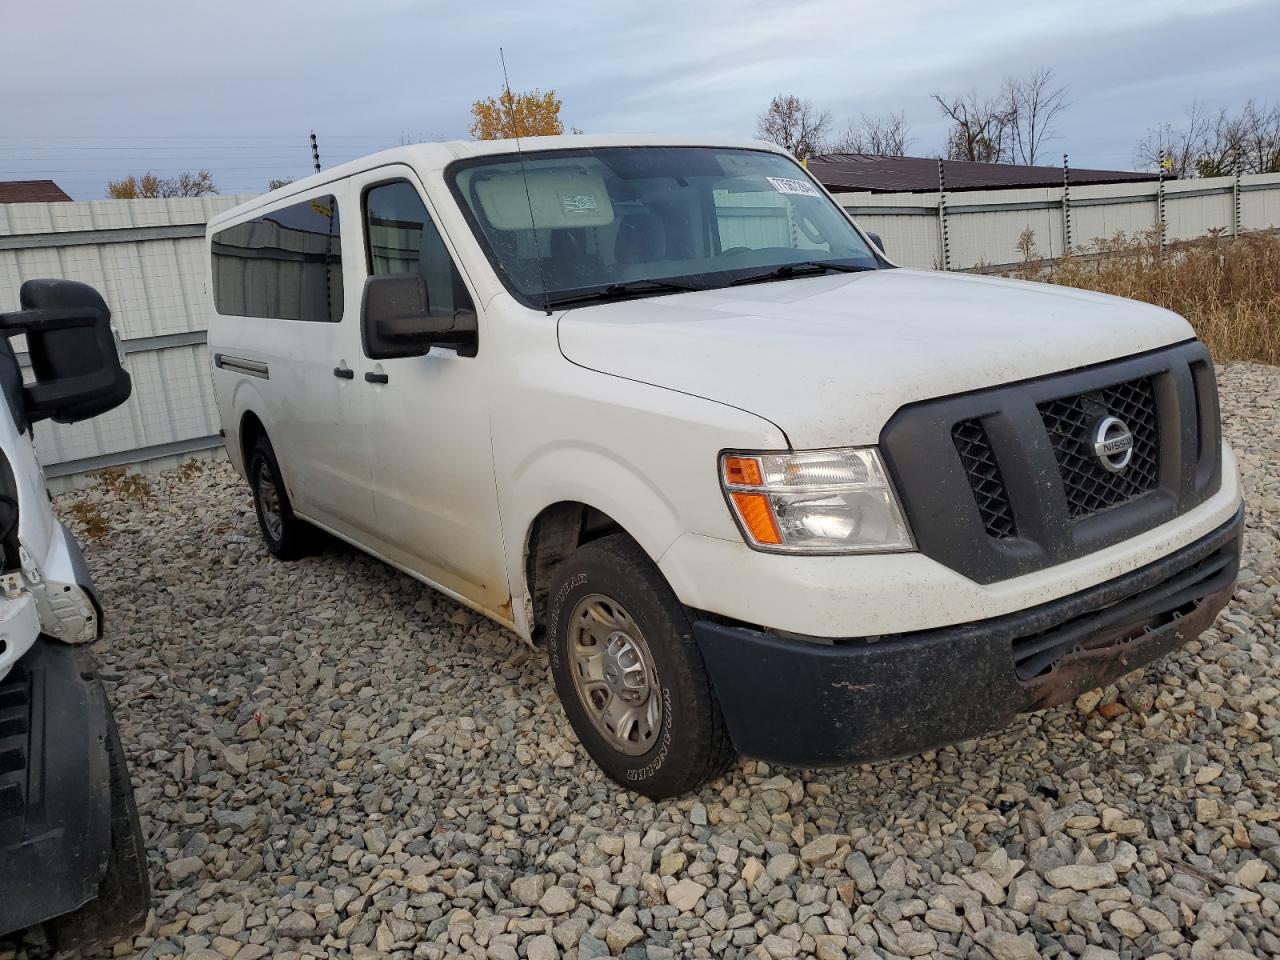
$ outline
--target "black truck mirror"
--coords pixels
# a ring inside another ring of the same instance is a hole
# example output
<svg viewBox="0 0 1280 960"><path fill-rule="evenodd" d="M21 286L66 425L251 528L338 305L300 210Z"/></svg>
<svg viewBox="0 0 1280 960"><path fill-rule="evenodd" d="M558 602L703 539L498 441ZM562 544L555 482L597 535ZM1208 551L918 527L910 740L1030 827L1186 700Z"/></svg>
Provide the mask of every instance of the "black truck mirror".
<svg viewBox="0 0 1280 960"><path fill-rule="evenodd" d="M110 312L101 295L86 283L55 279L28 279L20 288L20 311L0 314L0 333L7 337L25 335L35 383L22 386L23 405L27 419L32 422L50 418L62 423L73 423L92 418L125 402L131 394L131 378L122 366L110 322Z"/></svg>
<svg viewBox="0 0 1280 960"><path fill-rule="evenodd" d="M372 276L366 280L362 296L361 311L362 337L366 356L373 359L421 356L428 353L433 344L457 345L462 350L477 340L476 316L472 309L432 311L427 287L420 274L407 272Z"/></svg>

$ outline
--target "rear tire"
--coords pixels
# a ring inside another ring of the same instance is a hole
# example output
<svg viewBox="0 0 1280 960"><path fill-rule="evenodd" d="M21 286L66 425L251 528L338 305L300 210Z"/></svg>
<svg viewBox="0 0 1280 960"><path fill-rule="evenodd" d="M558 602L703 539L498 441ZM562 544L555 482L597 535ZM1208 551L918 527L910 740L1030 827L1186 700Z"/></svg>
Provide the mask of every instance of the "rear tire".
<svg viewBox="0 0 1280 960"><path fill-rule="evenodd" d="M255 511L264 542L272 555L281 560L295 560L310 553L314 545L313 528L295 516L272 446L266 435L257 437L248 459L247 472L254 502Z"/></svg>
<svg viewBox="0 0 1280 960"><path fill-rule="evenodd" d="M583 545L558 566L551 585L547 632L552 674L561 703L581 743L596 763L613 781L656 800L686 794L726 771L736 759L720 709L685 610L646 553L626 534L615 534Z"/></svg>

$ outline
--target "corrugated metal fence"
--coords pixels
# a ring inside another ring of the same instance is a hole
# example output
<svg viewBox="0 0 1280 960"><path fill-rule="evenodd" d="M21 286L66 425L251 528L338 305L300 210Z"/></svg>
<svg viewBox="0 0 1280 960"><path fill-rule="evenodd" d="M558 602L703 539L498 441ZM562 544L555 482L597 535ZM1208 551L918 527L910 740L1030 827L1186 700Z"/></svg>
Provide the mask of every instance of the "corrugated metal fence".
<svg viewBox="0 0 1280 960"><path fill-rule="evenodd" d="M997 266L1020 262L1019 236L1030 229L1039 255L1050 260L1122 231L1131 236L1152 230L1163 221L1166 241L1196 239L1217 228L1229 236L1237 232L1280 227L1280 173L1194 180L1088 186L1046 187L1007 190L901 194L843 193L835 197L865 229L881 234L890 257L903 266L963 270L982 264Z"/></svg>
<svg viewBox="0 0 1280 960"><path fill-rule="evenodd" d="M44 422L35 427L36 446L51 480L113 465L161 459L217 447L220 443L205 344L209 305L207 257L204 248L205 225L209 218L246 198L215 196L195 199L111 200L80 202L0 204L0 310L17 310L19 287L28 278L57 277L88 282L104 295L122 340L135 390L128 403L95 419L71 426Z"/></svg>
<svg viewBox="0 0 1280 960"><path fill-rule="evenodd" d="M0 204L0 310L17 309L20 283L35 277L60 277L88 282L101 290L113 312L134 381L134 393L127 405L79 425L38 424L36 443L50 479L65 478L106 466L159 461L221 446L204 341L210 305L203 235L206 220L246 198L209 197L192 199ZM1193 239L1218 228L1226 233L1280 227L1280 174L1245 177L1071 188L1068 199L1061 187L937 194L841 194L837 198L865 228L880 233L893 260L907 267L963 269L1020 262L1019 236L1031 229L1039 255L1050 258L1121 231L1132 234L1150 230L1163 220L1168 240ZM735 209L734 230L771 237L778 227L775 208Z"/></svg>

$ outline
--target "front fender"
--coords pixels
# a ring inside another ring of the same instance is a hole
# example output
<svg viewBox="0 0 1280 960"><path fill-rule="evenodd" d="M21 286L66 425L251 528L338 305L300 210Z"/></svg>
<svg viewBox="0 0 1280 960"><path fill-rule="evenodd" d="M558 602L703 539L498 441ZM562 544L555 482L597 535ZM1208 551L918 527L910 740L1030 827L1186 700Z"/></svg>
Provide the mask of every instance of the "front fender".
<svg viewBox="0 0 1280 960"><path fill-rule="evenodd" d="M681 510L670 491L663 490L637 463L620 452L597 446L575 445L567 441L549 445L534 452L512 476L513 485L525 492L518 527L524 533L518 542L526 544L535 519L544 508L558 502L578 502L602 512L622 526L656 562L679 534Z"/></svg>
<svg viewBox="0 0 1280 960"><path fill-rule="evenodd" d="M693 532L712 537L740 538L723 497L717 473L719 453L726 448L783 449L786 441L778 427L746 411L696 397L570 365L557 366L555 388L525 390L494 412L493 441L509 583L513 586L514 616L522 629L522 601L530 595L523 555L534 521L545 508L561 502L577 502L603 512L633 538L655 563L681 534Z"/></svg>

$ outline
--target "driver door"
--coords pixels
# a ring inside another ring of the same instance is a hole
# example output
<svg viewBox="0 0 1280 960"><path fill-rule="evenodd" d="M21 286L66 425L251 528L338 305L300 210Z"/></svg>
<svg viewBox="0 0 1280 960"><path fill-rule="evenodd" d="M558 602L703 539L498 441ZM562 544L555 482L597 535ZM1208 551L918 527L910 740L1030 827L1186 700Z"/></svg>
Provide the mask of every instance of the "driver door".
<svg viewBox="0 0 1280 960"><path fill-rule="evenodd" d="M510 594L505 573L490 436L486 359L483 351L434 344L427 355L374 361L362 354L358 385L363 389L378 551L385 557L437 585L508 620ZM368 276L417 271L425 281L432 310L475 310L471 293L446 241L435 225L415 174L407 167L373 170L355 183L360 195Z"/></svg>

